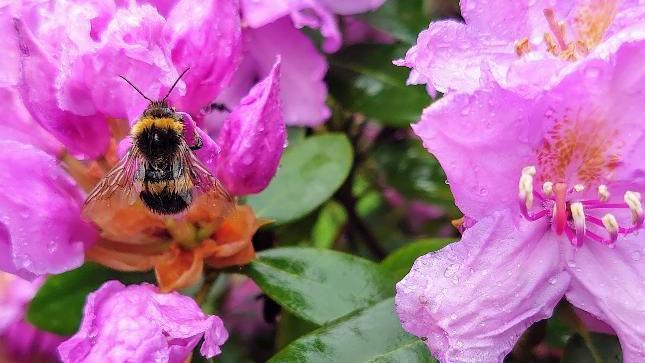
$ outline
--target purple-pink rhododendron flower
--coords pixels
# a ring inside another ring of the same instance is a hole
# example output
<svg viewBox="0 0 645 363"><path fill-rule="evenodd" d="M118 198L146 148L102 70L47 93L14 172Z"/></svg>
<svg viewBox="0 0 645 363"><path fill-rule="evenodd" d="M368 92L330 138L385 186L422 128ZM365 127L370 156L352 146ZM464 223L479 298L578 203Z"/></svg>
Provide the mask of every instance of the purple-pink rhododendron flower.
<svg viewBox="0 0 645 363"><path fill-rule="evenodd" d="M66 338L47 332L41 331L26 321L26 314L27 304L31 301L42 282L42 279L30 282L7 273L0 273L0 362L26 362L30 361L47 362L57 362L57 347Z"/></svg>
<svg viewBox="0 0 645 363"><path fill-rule="evenodd" d="M31 280L39 275L60 273L80 266L84 259L84 252L97 241L99 231L81 219L80 211L86 194L96 182L98 166L115 165L116 145L128 131L119 133L117 125L135 122L148 102L119 76L126 77L151 99L163 97L181 72L190 67L169 97L169 103L183 113L186 123L202 137L205 146L195 153L234 196L257 193L266 187L275 173L286 142L286 132L280 98L281 59L274 54L260 83L253 80L239 103L228 105L231 110L221 125L222 134L208 133L197 127L204 111L237 76L238 67L242 62L242 29L238 2L227 0L208 1L182 0L168 2L66 1L46 3L34 1L16 2L0 5L0 27L4 35L0 43L4 55L0 69L0 103L7 112L11 112L11 121L0 126L1 161L0 182L3 186L0 195L0 269Z"/></svg>
<svg viewBox="0 0 645 363"><path fill-rule="evenodd" d="M549 0L460 0L460 6L464 22L456 20L442 20L431 23L427 30L420 33L416 45L409 50L404 59L394 63L412 68L408 82L412 84L426 84L432 94L437 91L445 93L453 91L472 92L482 85L484 73L489 72L505 88L520 88L525 92L534 92L545 85L563 69L587 57L602 54L642 32L642 24L645 19L645 4L638 0L573 0L569 1Z"/></svg>
<svg viewBox="0 0 645 363"><path fill-rule="evenodd" d="M354 1L332 0L258 0L240 0L243 26L242 35L242 49L243 59L235 78L219 97L218 101L225 104L234 104L239 101L258 77L264 77L269 71L277 55L282 57L281 96L285 121L287 125L318 126L329 118L330 111L326 104L327 90L324 80L328 67L326 60L313 43L300 29L305 26L320 30L325 40L323 46L325 52L335 52L341 47L342 37L336 17L373 11L378 8L385 0L366 0ZM205 117L207 127L216 128L221 116L215 113ZM365 33L365 29L357 29L361 34Z"/></svg>
<svg viewBox="0 0 645 363"><path fill-rule="evenodd" d="M58 349L63 363L97 362L101 361L120 362L157 362L184 363L203 337L200 353L208 359L220 353L220 347L228 338L228 333L219 317L205 315L192 298L175 293L161 294L155 286L147 284L125 286L117 281L110 281L88 296L84 311L84 317L78 332L60 345Z"/></svg>
<svg viewBox="0 0 645 363"><path fill-rule="evenodd" d="M502 362L525 329L535 322L549 317L562 297L610 326L619 338L625 362L645 362L645 240L641 232L644 216L640 194L645 190L645 122L645 31L633 30L628 38L601 53L587 56L563 70L541 92L530 95L509 89L493 75L485 73L483 86L469 93L453 92L429 106L413 129L445 169L457 205L471 222L459 241L439 251L419 258L408 275L397 286L396 309L406 330L425 339L434 356L444 362Z"/></svg>

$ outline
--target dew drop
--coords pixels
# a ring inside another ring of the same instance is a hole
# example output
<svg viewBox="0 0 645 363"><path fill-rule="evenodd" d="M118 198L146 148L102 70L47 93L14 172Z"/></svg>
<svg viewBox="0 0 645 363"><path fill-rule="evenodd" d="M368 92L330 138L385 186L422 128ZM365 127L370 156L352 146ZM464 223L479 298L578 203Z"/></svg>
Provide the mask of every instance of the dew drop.
<svg viewBox="0 0 645 363"><path fill-rule="evenodd" d="M444 277L448 278L454 276L457 271L459 268L460 267L456 264L451 264L445 269L444 273Z"/></svg>
<svg viewBox="0 0 645 363"><path fill-rule="evenodd" d="M639 261L641 258L641 253L638 251L634 251L631 255L632 260L637 261Z"/></svg>
<svg viewBox="0 0 645 363"><path fill-rule="evenodd" d="M50 240L47 244L47 249L50 254L52 254L56 252L58 248L58 245L55 240Z"/></svg>
<svg viewBox="0 0 645 363"><path fill-rule="evenodd" d="M549 284L553 285L557 282L557 278L556 277L552 277L548 279Z"/></svg>

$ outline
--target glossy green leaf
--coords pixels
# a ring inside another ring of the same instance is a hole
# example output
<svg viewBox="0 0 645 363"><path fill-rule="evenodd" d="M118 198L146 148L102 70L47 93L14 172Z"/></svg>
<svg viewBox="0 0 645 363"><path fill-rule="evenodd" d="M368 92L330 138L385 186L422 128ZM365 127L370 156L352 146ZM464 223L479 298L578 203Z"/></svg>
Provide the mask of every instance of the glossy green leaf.
<svg viewBox="0 0 645 363"><path fill-rule="evenodd" d="M405 68L395 66L391 62L403 54L403 49L394 45L372 44L361 44L348 47L330 57L331 67L328 74L328 82L331 94L342 106L351 111L359 112L370 118L389 125L404 127L418 120L423 109L431 100L423 86L407 86L406 82L409 71Z"/></svg>
<svg viewBox="0 0 645 363"><path fill-rule="evenodd" d="M70 335L76 332L80 324L83 309L87 295L97 289L105 282L111 280L118 280L126 284L152 280L152 276L147 274L118 272L92 263L87 263L79 268L57 275L49 276L29 305L27 312L27 320L40 329L52 332L61 335Z"/></svg>
<svg viewBox="0 0 645 363"><path fill-rule="evenodd" d="M403 331L394 310L393 298L389 298L363 310L353 313L315 331L297 340L275 355L269 362L275 363L308 362L306 363L349 362L355 363L362 362L404 362L409 363L436 362L430 355L424 343L419 339Z"/></svg>
<svg viewBox="0 0 645 363"><path fill-rule="evenodd" d="M437 251L455 240L449 239L442 239L438 238L434 239L429 238L409 243L398 249L389 255L381 262L381 266L392 273L395 280L400 280L409 272L414 262L417 258L430 252Z"/></svg>
<svg viewBox="0 0 645 363"><path fill-rule="evenodd" d="M375 157L380 169L385 175L387 183L394 188L405 197L411 200L420 200L435 204L440 204L446 206L453 206L453 199L449 187L446 183L446 176L437 160L425 150L419 141L410 139L402 141L380 144L375 151Z"/></svg>
<svg viewBox="0 0 645 363"><path fill-rule="evenodd" d="M269 249L258 254L258 258L242 270L255 281L266 294L291 313L303 319L321 325L345 315L355 310L366 307L393 294L393 281L389 275L373 262L351 255L329 250L298 247Z"/></svg>
<svg viewBox="0 0 645 363"><path fill-rule="evenodd" d="M603 334L591 333L587 340L579 335L574 335L567 344L562 360L563 363L615 363L620 363L623 361L621 348L618 340L616 336Z"/></svg>
<svg viewBox="0 0 645 363"><path fill-rule="evenodd" d="M320 248L331 248L341 231L343 226L347 221L348 216L343 206L337 202L333 201L329 201L322 209L314 226L312 232L311 240L314 246Z"/></svg>
<svg viewBox="0 0 645 363"><path fill-rule="evenodd" d="M365 14L361 17L374 27L403 41L409 44L415 44L419 32L428 26L430 20L424 8L424 0L388 0L376 11Z"/></svg>
<svg viewBox="0 0 645 363"><path fill-rule="evenodd" d="M346 136L342 134L327 134L308 138L297 143L285 151L278 172L270 184L263 192L248 197L247 201L259 216L280 223L285 223L302 217L311 212L325 201L330 198L348 176L353 161L353 150Z"/></svg>

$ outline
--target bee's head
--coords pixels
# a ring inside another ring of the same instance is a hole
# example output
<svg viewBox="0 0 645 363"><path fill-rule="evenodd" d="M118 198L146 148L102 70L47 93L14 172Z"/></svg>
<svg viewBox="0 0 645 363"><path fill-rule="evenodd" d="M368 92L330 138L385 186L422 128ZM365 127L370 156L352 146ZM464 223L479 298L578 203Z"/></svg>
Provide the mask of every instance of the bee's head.
<svg viewBox="0 0 645 363"><path fill-rule="evenodd" d="M160 118L172 118L175 114L175 109L169 106L166 100L162 100L160 101L154 101L150 103L143 113L143 117Z"/></svg>

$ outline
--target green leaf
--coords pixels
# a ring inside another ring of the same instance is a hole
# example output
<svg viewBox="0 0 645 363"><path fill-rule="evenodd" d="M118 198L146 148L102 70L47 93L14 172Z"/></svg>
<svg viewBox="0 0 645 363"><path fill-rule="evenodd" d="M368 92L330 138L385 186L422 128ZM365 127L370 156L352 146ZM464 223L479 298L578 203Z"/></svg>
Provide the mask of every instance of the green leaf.
<svg viewBox="0 0 645 363"><path fill-rule="evenodd" d="M374 27L392 36L409 44L415 44L419 32L429 25L430 18L427 14L424 8L424 0L387 0L377 11L365 14L361 17Z"/></svg>
<svg viewBox="0 0 645 363"><path fill-rule="evenodd" d="M280 350L298 338L318 328L318 325L312 323L297 317L287 311L282 311L275 339L275 351Z"/></svg>
<svg viewBox="0 0 645 363"><path fill-rule="evenodd" d="M297 340L275 355L269 362L277 363L302 362L314 363L321 362L350 362L354 363L363 362L404 362L409 363L436 362L430 355L424 343L419 339L403 331L394 310L393 297L378 303L363 310L353 313L315 331Z"/></svg>
<svg viewBox="0 0 645 363"><path fill-rule="evenodd" d="M86 264L74 270L48 277L29 305L27 312L27 320L38 328L61 335L70 335L76 332L80 324L83 309L87 295L96 290L105 282L111 280L118 280L126 284L152 280L149 274L119 272L91 263Z"/></svg>
<svg viewBox="0 0 645 363"><path fill-rule="evenodd" d="M421 112L431 101L423 86L407 86L406 82L409 71L404 68L393 65L392 61L400 57L404 51L394 45L372 44L361 44L348 47L330 57L330 70L328 74L328 82L331 95L345 108L354 112L359 112L370 118L391 126L405 127L419 119Z"/></svg>
<svg viewBox="0 0 645 363"><path fill-rule="evenodd" d="M591 333L587 340L577 334L570 339L566 347L561 361L564 363L585 363L589 362L604 363L620 363L623 361L621 348L618 340L616 336L603 334Z"/></svg>
<svg viewBox="0 0 645 363"><path fill-rule="evenodd" d="M273 220L277 223L285 223L300 218L312 211L333 195L347 177L351 168L353 157L353 151L348 139L344 134L327 134L308 138L295 144L286 150L282 159L280 168L268 187L260 194L249 196L246 200L260 217Z"/></svg>
<svg viewBox="0 0 645 363"><path fill-rule="evenodd" d="M392 273L395 280L401 280L410 270L414 262L417 258L430 252L436 251L444 247L455 240L452 239L429 238L409 243L398 249L389 255L381 262L381 266Z"/></svg>
<svg viewBox="0 0 645 363"><path fill-rule="evenodd" d="M453 199L446 181L446 176L437 160L425 150L419 141L410 139L396 142L384 143L378 146L374 154L380 170L384 171L387 184L394 188L405 197L411 200L420 200L431 203L454 207Z"/></svg>
<svg viewBox="0 0 645 363"><path fill-rule="evenodd" d="M312 231L312 235L311 239L314 246L320 248L331 248L338 236L343 226L347 221L347 213L343 206L337 202L333 201L329 201L322 209L314 226Z"/></svg>
<svg viewBox="0 0 645 363"><path fill-rule="evenodd" d="M393 294L393 282L389 275L373 262L351 255L329 250L297 247L269 249L258 254L259 258L250 263L243 271L255 281L266 294L291 313L305 320L321 325L361 308L366 307Z"/></svg>

